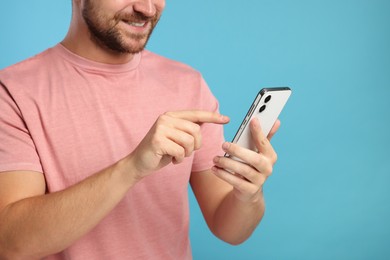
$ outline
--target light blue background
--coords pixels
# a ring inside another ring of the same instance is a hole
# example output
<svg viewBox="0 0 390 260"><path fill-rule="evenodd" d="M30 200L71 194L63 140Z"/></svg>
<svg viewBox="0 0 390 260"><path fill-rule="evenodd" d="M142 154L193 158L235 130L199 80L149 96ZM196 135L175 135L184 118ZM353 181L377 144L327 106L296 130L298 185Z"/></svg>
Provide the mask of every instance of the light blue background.
<svg viewBox="0 0 390 260"><path fill-rule="evenodd" d="M260 226L245 244L235 247L222 243L209 232L193 197L191 197L191 239L195 259L390 259L390 160L389 155L390 137L390 0L274 0L216 1L202 0L198 1L168 0L166 11L149 44L149 49L165 56L182 61L201 71L220 102L222 112L230 116L232 121L225 129L226 138L230 140L258 90L265 86L291 86L293 95L281 116L282 127L272 142L279 155L279 160L265 186L266 214ZM54 45L64 37L70 20L70 0L18 0L1 2L0 31L0 69Z"/></svg>

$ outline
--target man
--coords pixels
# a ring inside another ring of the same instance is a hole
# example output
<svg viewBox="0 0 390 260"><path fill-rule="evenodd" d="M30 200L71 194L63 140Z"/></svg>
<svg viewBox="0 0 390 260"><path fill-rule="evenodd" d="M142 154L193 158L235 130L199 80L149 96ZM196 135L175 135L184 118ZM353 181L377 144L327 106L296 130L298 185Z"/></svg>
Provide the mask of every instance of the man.
<svg viewBox="0 0 390 260"><path fill-rule="evenodd" d="M212 232L221 239L232 244L239 244L247 239L261 220L264 210L262 187L276 161L276 154L266 137L262 135L258 121L251 121L252 136L260 153L256 153L223 141L222 126L230 120L218 113L218 104L199 73L185 65L164 58L143 49L165 6L165 0L73 0L73 13L70 28L63 42L34 57L0 71L0 99L1 105L0 130L0 259L191 259L188 231L189 220L187 186L190 183L208 225ZM244 163L220 156L225 152L240 158ZM269 138L277 131L279 121L271 132Z"/></svg>

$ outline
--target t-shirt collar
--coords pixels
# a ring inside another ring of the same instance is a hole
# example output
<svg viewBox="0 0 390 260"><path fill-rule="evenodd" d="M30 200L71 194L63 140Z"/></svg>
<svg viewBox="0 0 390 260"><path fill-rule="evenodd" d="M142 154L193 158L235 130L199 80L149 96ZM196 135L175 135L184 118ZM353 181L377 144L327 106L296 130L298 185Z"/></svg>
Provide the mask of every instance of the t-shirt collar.
<svg viewBox="0 0 390 260"><path fill-rule="evenodd" d="M133 70L137 68L140 62L142 54L137 52L129 62L122 64L110 64L102 63L90 60L76 54L72 52L65 47L60 43L51 49L56 52L70 62L77 66L82 67L87 70L104 72L111 73L118 73L127 72Z"/></svg>

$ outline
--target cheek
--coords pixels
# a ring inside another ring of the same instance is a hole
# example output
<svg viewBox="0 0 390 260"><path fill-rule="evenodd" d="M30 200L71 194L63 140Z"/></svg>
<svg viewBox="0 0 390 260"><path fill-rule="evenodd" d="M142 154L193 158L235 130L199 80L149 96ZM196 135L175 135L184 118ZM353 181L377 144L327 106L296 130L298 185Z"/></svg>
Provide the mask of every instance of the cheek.
<svg viewBox="0 0 390 260"><path fill-rule="evenodd" d="M121 1L115 0L117 1L97 0L89 0L90 3L91 1L91 7L93 8L94 12L100 16L107 17L114 17L117 12L124 6L126 1L122 0Z"/></svg>

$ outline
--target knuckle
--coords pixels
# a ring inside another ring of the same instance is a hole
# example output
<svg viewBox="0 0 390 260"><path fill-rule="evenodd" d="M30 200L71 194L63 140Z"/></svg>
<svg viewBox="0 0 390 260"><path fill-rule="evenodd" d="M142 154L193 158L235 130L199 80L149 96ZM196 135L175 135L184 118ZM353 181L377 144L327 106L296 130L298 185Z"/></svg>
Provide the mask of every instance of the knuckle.
<svg viewBox="0 0 390 260"><path fill-rule="evenodd" d="M264 163L263 156L260 154L256 154L256 156L251 160L250 165L251 165L255 168L257 169L261 169L262 168Z"/></svg>
<svg viewBox="0 0 390 260"><path fill-rule="evenodd" d="M173 117L173 112L168 111L166 112L161 115L162 116L169 117Z"/></svg>
<svg viewBox="0 0 390 260"><path fill-rule="evenodd" d="M278 154L275 152L273 152L271 158L271 160L273 164L277 162L278 158Z"/></svg>
<svg viewBox="0 0 390 260"><path fill-rule="evenodd" d="M168 117L165 113L161 115L160 115L157 120L158 124L158 125L163 124L164 124L168 121L169 115Z"/></svg>
<svg viewBox="0 0 390 260"><path fill-rule="evenodd" d="M259 181L260 185L259 184L260 191L262 186L263 186L267 179L267 176L261 175L260 175L260 183Z"/></svg>
<svg viewBox="0 0 390 260"><path fill-rule="evenodd" d="M265 137L264 137L260 140L260 144L263 146L269 145L268 144L269 142L267 138Z"/></svg>
<svg viewBox="0 0 390 260"><path fill-rule="evenodd" d="M195 139L195 147L194 145L195 149L200 149L202 145L202 136L200 135L196 138Z"/></svg>
<svg viewBox="0 0 390 260"><path fill-rule="evenodd" d="M193 124L193 131L196 133L200 133L201 130L201 126L198 124Z"/></svg>
<svg viewBox="0 0 390 260"><path fill-rule="evenodd" d="M201 129L199 125L197 124L195 124L194 127L194 133L193 131L192 136L194 144L195 149L199 149L201 145L202 140Z"/></svg>
<svg viewBox="0 0 390 260"><path fill-rule="evenodd" d="M194 137L191 135L185 134L187 135L183 135L182 140L182 145L186 147L190 147L194 145Z"/></svg>
<svg viewBox="0 0 390 260"><path fill-rule="evenodd" d="M160 137L156 135L151 139L151 143L153 147L161 147L163 142L163 139Z"/></svg>
<svg viewBox="0 0 390 260"><path fill-rule="evenodd" d="M164 118L160 118L158 124L156 124L155 129L156 136L157 135L165 132L166 127L165 124L165 120ZM157 138L159 137L154 137Z"/></svg>
<svg viewBox="0 0 390 260"><path fill-rule="evenodd" d="M194 123L190 122L186 128L186 131L190 134L194 136L196 136L200 135L201 131L201 128L199 124Z"/></svg>
<svg viewBox="0 0 390 260"><path fill-rule="evenodd" d="M273 170L273 164L271 159L267 157L263 156L259 156L255 163L253 164L254 168L258 170L258 171L267 176L271 175L271 174Z"/></svg>
<svg viewBox="0 0 390 260"><path fill-rule="evenodd" d="M229 144L226 148L226 151L230 153L235 154L237 150L237 145L233 143Z"/></svg>
<svg viewBox="0 0 390 260"><path fill-rule="evenodd" d="M271 175L273 171L273 167L271 163L266 163L268 164L265 164L263 172L266 176L270 176Z"/></svg>
<svg viewBox="0 0 390 260"><path fill-rule="evenodd" d="M190 147L194 147L195 145L195 137L190 135L189 137L188 135L188 144Z"/></svg>
<svg viewBox="0 0 390 260"><path fill-rule="evenodd" d="M186 156L190 156L195 148L195 139L191 136L187 136L184 145L186 152Z"/></svg>
<svg viewBox="0 0 390 260"><path fill-rule="evenodd" d="M175 152L175 157L180 158L184 158L185 156L185 150L184 148L179 146L179 148L178 146Z"/></svg>

